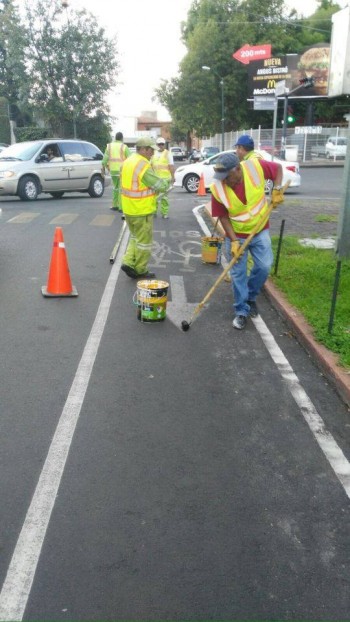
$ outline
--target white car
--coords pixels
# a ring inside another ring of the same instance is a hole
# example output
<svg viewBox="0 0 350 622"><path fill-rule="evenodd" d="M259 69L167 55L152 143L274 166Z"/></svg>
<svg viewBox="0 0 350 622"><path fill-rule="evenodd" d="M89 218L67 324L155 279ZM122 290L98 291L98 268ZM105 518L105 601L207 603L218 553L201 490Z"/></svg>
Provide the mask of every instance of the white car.
<svg viewBox="0 0 350 622"><path fill-rule="evenodd" d="M329 137L325 146L325 153L327 158L335 158L333 157L346 158L347 142L347 137L339 137L333 136L335 137Z"/></svg>
<svg viewBox="0 0 350 622"><path fill-rule="evenodd" d="M174 187L184 187L190 193L197 193L201 175L203 174L205 188L208 189L214 178L214 166L218 159L221 153L234 153L234 149L226 152L222 152L203 161L191 164L179 166L175 172L175 178ZM298 162L291 162L282 160L274 156L273 161L282 165L283 169L283 184L290 180L290 188L300 187L301 180ZM263 160L271 161L273 156L264 150L256 150ZM273 184L270 180L266 180L265 187L265 191L269 192Z"/></svg>

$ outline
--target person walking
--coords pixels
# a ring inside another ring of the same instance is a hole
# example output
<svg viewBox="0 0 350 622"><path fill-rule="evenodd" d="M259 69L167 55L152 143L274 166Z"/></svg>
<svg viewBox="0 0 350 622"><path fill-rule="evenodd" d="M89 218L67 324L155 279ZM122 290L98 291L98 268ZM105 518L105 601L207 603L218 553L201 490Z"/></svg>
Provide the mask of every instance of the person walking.
<svg viewBox="0 0 350 622"><path fill-rule="evenodd" d="M171 181L157 176L152 169L150 161L156 148L153 138L143 137L136 142L136 153L127 158L123 164L121 172L121 192L122 210L130 232L130 238L127 249L122 261L121 269L131 278L154 278L155 274L148 271L148 263L151 255L153 239L153 222L156 209L156 195L168 191Z"/></svg>
<svg viewBox="0 0 350 622"><path fill-rule="evenodd" d="M121 211L119 198L120 190L120 168L125 159L131 155L131 153L127 145L123 144L123 135L121 132L117 132L115 136L115 140L107 145L102 161L103 173L105 169L109 170L111 177L113 186L112 205L111 209L117 211Z"/></svg>
<svg viewBox="0 0 350 622"><path fill-rule="evenodd" d="M156 142L158 149L154 154L151 160L152 167L157 175L162 178L169 180L174 184L174 173L175 169L172 155L166 148L165 138L159 137ZM165 193L159 198L161 214L163 218L168 219L169 209L169 198L167 193Z"/></svg>
<svg viewBox="0 0 350 622"><path fill-rule="evenodd" d="M235 316L233 320L233 327L240 330L245 328L248 316L255 317L259 314L256 302L257 297L269 274L273 260L273 256L269 231L269 221L263 218L269 207L265 194L265 179L270 179L275 183L272 192L272 204L274 208L283 202L282 178L283 174L282 166L274 162L269 162L252 158L240 163L238 156L232 153L226 153L219 156L214 168L214 181L210 187L212 195L212 216L219 219L225 231L225 243L227 256L229 260L238 252L240 246L260 222L258 229L242 255L230 270L234 300L234 305ZM248 277L247 270L248 252L253 260L253 265Z"/></svg>

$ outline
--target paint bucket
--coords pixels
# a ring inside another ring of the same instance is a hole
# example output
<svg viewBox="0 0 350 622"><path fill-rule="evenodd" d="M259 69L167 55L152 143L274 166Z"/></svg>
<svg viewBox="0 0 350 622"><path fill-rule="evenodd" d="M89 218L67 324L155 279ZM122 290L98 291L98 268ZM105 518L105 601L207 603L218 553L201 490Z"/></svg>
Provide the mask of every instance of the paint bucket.
<svg viewBox="0 0 350 622"><path fill-rule="evenodd" d="M221 264L222 245L224 241L224 237L216 237L213 236L209 237L201 237L202 261L204 263L217 264Z"/></svg>
<svg viewBox="0 0 350 622"><path fill-rule="evenodd" d="M142 322L156 322L163 321L166 317L167 292L168 292L169 283L165 281L153 280L140 280L137 284L137 292L134 294L137 295L137 317Z"/></svg>

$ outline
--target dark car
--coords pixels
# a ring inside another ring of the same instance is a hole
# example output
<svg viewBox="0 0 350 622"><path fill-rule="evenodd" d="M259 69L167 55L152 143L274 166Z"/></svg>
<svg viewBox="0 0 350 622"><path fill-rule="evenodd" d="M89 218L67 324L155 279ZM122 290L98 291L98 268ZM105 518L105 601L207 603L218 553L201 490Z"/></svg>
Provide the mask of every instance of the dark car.
<svg viewBox="0 0 350 622"><path fill-rule="evenodd" d="M215 155L220 152L220 149L217 147L212 146L208 146L203 148L201 153L204 160Z"/></svg>

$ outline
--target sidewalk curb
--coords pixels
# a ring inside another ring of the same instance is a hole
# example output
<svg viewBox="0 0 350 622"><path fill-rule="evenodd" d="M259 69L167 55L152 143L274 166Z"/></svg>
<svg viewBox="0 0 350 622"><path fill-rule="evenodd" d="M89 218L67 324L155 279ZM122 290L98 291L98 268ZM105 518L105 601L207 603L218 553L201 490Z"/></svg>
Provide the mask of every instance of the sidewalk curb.
<svg viewBox="0 0 350 622"><path fill-rule="evenodd" d="M263 291L272 304L283 317L287 323L292 329L298 341L312 357L315 362L336 390L345 403L350 407L350 372L347 373L338 363L338 357L316 341L313 335L313 331L301 313L288 302L284 294L279 291L270 279L264 285Z"/></svg>

